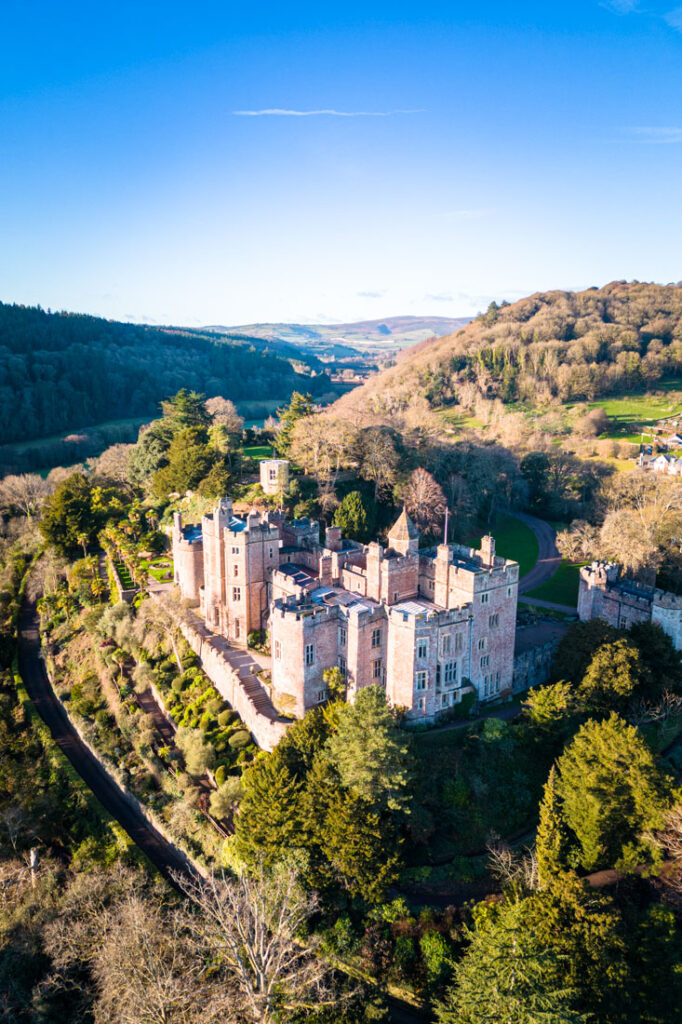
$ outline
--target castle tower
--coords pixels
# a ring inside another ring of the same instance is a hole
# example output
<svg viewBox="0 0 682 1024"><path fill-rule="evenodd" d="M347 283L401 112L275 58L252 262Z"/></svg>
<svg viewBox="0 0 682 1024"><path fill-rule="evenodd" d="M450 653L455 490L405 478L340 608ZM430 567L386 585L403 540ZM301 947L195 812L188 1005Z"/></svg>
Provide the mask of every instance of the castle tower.
<svg viewBox="0 0 682 1024"><path fill-rule="evenodd" d="M388 534L388 546L401 555L405 556L418 554L419 546L419 533L407 513L404 507L402 512Z"/></svg>

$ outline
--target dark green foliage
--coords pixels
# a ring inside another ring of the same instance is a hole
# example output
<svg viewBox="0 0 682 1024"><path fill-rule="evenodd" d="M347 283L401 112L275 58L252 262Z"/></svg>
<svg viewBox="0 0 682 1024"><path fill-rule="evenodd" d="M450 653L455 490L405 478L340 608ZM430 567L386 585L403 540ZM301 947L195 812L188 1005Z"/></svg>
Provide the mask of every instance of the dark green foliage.
<svg viewBox="0 0 682 1024"><path fill-rule="evenodd" d="M294 426L298 420L310 415L313 411L314 403L311 394L294 391L288 406L277 410L277 413L281 426L273 442L273 446L278 456L286 458L289 454Z"/></svg>
<svg viewBox="0 0 682 1024"><path fill-rule="evenodd" d="M624 708L642 682L643 672L639 651L633 642L624 639L620 639L610 643L604 644L596 650L582 679L579 690L580 699L588 713L603 712Z"/></svg>
<svg viewBox="0 0 682 1024"><path fill-rule="evenodd" d="M84 539L87 544L92 543L98 532L111 516L120 515L123 507L115 490L94 487L82 473L76 473L60 483L53 494L44 502L40 527L44 537L61 553L66 554L78 550Z"/></svg>
<svg viewBox="0 0 682 1024"><path fill-rule="evenodd" d="M601 619L594 619L587 622L581 622L572 624L559 643L553 662L552 671L555 679L568 680L576 684L581 682L597 649L605 644L613 642L621 636L620 632Z"/></svg>
<svg viewBox="0 0 682 1024"><path fill-rule="evenodd" d="M568 834L566 865L590 870L615 866L625 870L632 869L641 863L657 859L657 854L643 834L662 826L664 813L672 801L670 781L656 766L652 753L636 729L614 714L602 721L590 720L584 724L557 762L555 790L558 801L552 813L558 815Z"/></svg>
<svg viewBox="0 0 682 1024"><path fill-rule="evenodd" d="M368 527L369 521L367 512L363 503L362 496L359 491L350 491L344 498L334 514L333 525L341 527L343 536L349 539L365 542L369 539Z"/></svg>
<svg viewBox="0 0 682 1024"><path fill-rule="evenodd" d="M235 400L283 398L301 385L317 393L330 387L327 376L305 377L294 372L289 362L252 344L250 339L121 323L83 315L45 312L40 309L0 303L0 438L5 442L57 434L108 420L154 415L161 399L176 391L179 383L209 395L228 394Z"/></svg>

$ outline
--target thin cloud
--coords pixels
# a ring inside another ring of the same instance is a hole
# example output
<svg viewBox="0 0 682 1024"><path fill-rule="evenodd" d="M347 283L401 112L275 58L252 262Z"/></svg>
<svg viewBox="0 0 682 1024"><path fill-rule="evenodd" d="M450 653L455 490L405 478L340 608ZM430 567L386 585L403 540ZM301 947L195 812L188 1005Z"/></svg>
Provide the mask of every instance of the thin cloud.
<svg viewBox="0 0 682 1024"><path fill-rule="evenodd" d="M251 117L274 116L279 117L311 117L324 116L348 118L361 117L386 117L419 113L424 111L417 109L398 109L386 111L344 111L333 109L302 110L278 108L266 108L254 110L238 110L232 111L232 116Z"/></svg>
<svg viewBox="0 0 682 1024"><path fill-rule="evenodd" d="M672 28L682 33L682 7L675 8L663 16L664 21Z"/></svg>
<svg viewBox="0 0 682 1024"><path fill-rule="evenodd" d="M365 298L382 298L386 294L385 290L383 291L361 291L356 293L358 297Z"/></svg>
<svg viewBox="0 0 682 1024"><path fill-rule="evenodd" d="M682 142L682 127L664 126L635 126L626 130L632 141L642 144L677 144Z"/></svg>
<svg viewBox="0 0 682 1024"><path fill-rule="evenodd" d="M600 5L618 14L628 14L637 10L639 2L639 0L603 0L605 1Z"/></svg>
<svg viewBox="0 0 682 1024"><path fill-rule="evenodd" d="M454 301L454 296L450 293L431 294L427 293L423 297L425 301L442 302L450 302Z"/></svg>

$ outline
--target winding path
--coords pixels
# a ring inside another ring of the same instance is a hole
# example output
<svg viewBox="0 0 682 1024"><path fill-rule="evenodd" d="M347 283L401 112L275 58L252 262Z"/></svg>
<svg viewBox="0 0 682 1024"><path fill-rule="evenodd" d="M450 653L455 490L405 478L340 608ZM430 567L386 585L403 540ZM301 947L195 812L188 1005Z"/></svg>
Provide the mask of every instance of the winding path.
<svg viewBox="0 0 682 1024"><path fill-rule="evenodd" d="M574 607L531 597L523 596L551 579L560 567L562 560L556 544L556 532L549 523L527 513L511 512L512 516L520 521L534 533L538 542L538 557L534 567L519 580L519 601L531 605L550 610L573 614L577 611Z"/></svg>
<svg viewBox="0 0 682 1024"><path fill-rule="evenodd" d="M164 877L173 884L172 871L187 872L188 864L184 856L151 826L144 816L129 800L116 782L105 770L82 742L72 726L49 681L40 653L39 620L35 599L26 598L22 606L18 631L19 669L27 691L37 711L49 729L55 742L67 757L80 776L108 813L120 823L133 842L137 845Z"/></svg>

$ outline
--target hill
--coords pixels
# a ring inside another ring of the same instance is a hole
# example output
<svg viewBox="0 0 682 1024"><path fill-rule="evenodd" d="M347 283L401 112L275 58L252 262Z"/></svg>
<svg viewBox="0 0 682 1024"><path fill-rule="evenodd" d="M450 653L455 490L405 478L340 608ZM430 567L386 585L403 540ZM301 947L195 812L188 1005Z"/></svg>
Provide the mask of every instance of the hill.
<svg viewBox="0 0 682 1024"><path fill-rule="evenodd" d="M203 392L210 396L221 394L234 400L287 400L294 389L320 394L331 389L327 375L310 376L311 361L295 349L296 364L271 351L262 341L173 328L161 328L111 321L79 314L46 312L40 308L0 303L0 443L23 441L71 431L107 421L156 415L159 401L183 387Z"/></svg>
<svg viewBox="0 0 682 1024"><path fill-rule="evenodd" d="M210 326L205 330L223 333L244 335L265 340L276 345L289 344L313 353L323 358L349 358L371 354L377 355L403 348L433 337L453 332L469 322L469 318L399 316L381 319L328 325L316 324L310 325L275 323L253 324L232 327Z"/></svg>
<svg viewBox="0 0 682 1024"><path fill-rule="evenodd" d="M682 368L682 286L617 282L577 293L561 291L534 294L511 305L491 305L487 312L453 333L405 350L392 366L371 378L361 387L340 399L334 407L339 413L410 405L415 398L427 399L432 407L460 405L471 410L477 398L501 400L506 405L520 404L531 409L559 402L590 401L605 395L638 390L679 374Z"/></svg>

